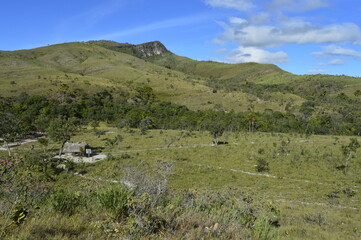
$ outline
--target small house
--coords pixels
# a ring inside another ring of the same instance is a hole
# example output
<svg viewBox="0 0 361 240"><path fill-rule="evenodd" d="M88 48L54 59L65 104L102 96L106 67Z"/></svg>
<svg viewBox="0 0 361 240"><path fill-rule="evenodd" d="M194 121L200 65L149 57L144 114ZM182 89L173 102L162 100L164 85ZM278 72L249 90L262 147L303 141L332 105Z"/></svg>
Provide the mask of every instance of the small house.
<svg viewBox="0 0 361 240"><path fill-rule="evenodd" d="M85 155L87 151L87 149L91 149L89 145L87 143L83 142L66 142L64 145L63 152L64 154L77 155Z"/></svg>

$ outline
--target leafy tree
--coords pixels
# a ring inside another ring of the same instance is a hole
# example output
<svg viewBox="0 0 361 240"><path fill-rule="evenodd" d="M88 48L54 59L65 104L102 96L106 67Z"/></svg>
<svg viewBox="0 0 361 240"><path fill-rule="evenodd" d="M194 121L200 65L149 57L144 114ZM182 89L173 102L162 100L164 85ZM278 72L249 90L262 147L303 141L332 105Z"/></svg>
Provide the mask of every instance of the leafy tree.
<svg viewBox="0 0 361 240"><path fill-rule="evenodd" d="M59 153L59 157L62 153L62 150L65 144L71 137L75 132L77 129L76 119L73 118L67 119L60 117L57 118L52 120L49 125L48 130L48 134L51 140L61 143L61 147Z"/></svg>
<svg viewBox="0 0 361 240"><path fill-rule="evenodd" d="M141 135L145 135L148 129L152 128L153 126L153 120L151 118L147 117L140 121L139 127L141 131Z"/></svg>
<svg viewBox="0 0 361 240"><path fill-rule="evenodd" d="M257 162L256 167L257 172L261 172L268 171L270 170L269 163L266 159L262 158L257 158Z"/></svg>
<svg viewBox="0 0 361 240"><path fill-rule="evenodd" d="M154 102L155 98L156 97L152 88L148 86L142 86L144 87L139 87L136 89L136 93L133 99L134 100L139 104L148 105L149 105Z"/></svg>
<svg viewBox="0 0 361 240"><path fill-rule="evenodd" d="M350 141L351 142L347 145L342 145L341 148L343 154L345 158L344 173L347 174L351 158L355 158L357 149L360 148L361 145L360 144L356 138L351 138Z"/></svg>
<svg viewBox="0 0 361 240"><path fill-rule="evenodd" d="M215 146L216 145L218 145L218 141L219 137L221 137L226 129L225 125L222 122L216 121L214 122L213 122L208 126L208 130L214 139Z"/></svg>
<svg viewBox="0 0 361 240"><path fill-rule="evenodd" d="M21 123L15 115L8 112L6 113L0 114L0 136L3 140L8 150L9 156L11 156L11 152L8 143L13 141L23 133Z"/></svg>
<svg viewBox="0 0 361 240"><path fill-rule="evenodd" d="M256 115L252 112L250 114L249 113L247 117L248 121L248 126L249 132L254 132L255 130Z"/></svg>

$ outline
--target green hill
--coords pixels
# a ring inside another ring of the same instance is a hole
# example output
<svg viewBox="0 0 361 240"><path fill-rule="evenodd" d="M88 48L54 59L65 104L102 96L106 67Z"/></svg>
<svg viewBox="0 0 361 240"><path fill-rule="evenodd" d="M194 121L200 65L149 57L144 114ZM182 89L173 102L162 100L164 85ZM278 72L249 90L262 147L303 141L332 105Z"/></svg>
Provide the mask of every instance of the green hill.
<svg viewBox="0 0 361 240"><path fill-rule="evenodd" d="M186 106L193 110L218 109L240 111L246 111L250 108L261 112L268 109L282 112L289 111L298 115L302 104L309 100L316 101L319 109L336 112L333 98L342 93L348 98L355 99L354 92L361 89L360 79L344 76L314 75L297 76L284 71L275 65L251 63L233 64L205 61L198 61L172 54L161 42L153 42L136 45L106 41L82 42L58 44L35 49L14 51L0 51L0 96L15 96L23 92L31 94L51 94L59 90L64 85L91 93L104 89L113 92L120 90L131 91L139 86L147 85L153 88L159 100L168 101ZM329 99L313 99L321 94Z"/></svg>

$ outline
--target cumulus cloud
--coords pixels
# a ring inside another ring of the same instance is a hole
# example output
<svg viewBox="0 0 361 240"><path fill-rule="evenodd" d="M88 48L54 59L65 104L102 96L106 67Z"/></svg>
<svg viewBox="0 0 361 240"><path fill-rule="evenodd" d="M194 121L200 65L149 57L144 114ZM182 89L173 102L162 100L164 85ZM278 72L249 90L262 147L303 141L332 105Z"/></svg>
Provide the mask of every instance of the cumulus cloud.
<svg viewBox="0 0 361 240"><path fill-rule="evenodd" d="M317 26L307 22L297 19L290 19L278 25L261 25L253 24L244 19L234 18L230 18L228 23L223 24L224 29L224 33L216 39L215 43L223 43L231 41L236 42L245 47L271 48L287 44L298 44L321 43L333 43L346 42L356 44L361 38L361 29L356 25L352 23L337 24L322 26Z"/></svg>
<svg viewBox="0 0 361 240"><path fill-rule="evenodd" d="M286 52L273 50L288 45L304 45L308 44L331 45L318 52L311 54L324 59L330 58L328 62L326 60L318 66L339 65L346 64L345 57L351 57L355 59L361 60L361 52L352 49L342 48L334 45L348 45L352 47L357 45L361 45L361 29L357 24L345 22L330 24L319 23L314 22L315 18L308 18L300 13L327 7L330 6L330 0L274 0L266 1L244 0L203 0L209 5L215 7L223 7L236 9L242 11L241 17L230 17L226 22L218 22L225 30L213 41L217 44L227 44L231 42L238 46L232 51L231 50L226 60L233 62L285 63L289 60ZM312 69L309 73L322 73L325 69ZM290 12L300 15L297 17L290 17Z"/></svg>
<svg viewBox="0 0 361 240"><path fill-rule="evenodd" d="M268 63L284 63L288 61L288 55L284 52L280 51L276 52L271 52L261 49L253 47L239 47L231 52L231 53L227 58L228 61L233 62L247 62Z"/></svg>
<svg viewBox="0 0 361 240"><path fill-rule="evenodd" d="M359 52L355 50L347 48L340 47L335 45L331 45L324 47L324 51L316 52L312 53L313 55L323 57L327 57L342 56L351 57L355 59L361 60L361 52Z"/></svg>
<svg viewBox="0 0 361 240"><path fill-rule="evenodd" d="M312 10L324 7L326 7L329 5L326 1L320 0L275 0L268 4L267 3L267 8L274 11L282 11L299 12L303 12Z"/></svg>
<svg viewBox="0 0 361 240"><path fill-rule="evenodd" d="M254 7L254 3L253 5L252 0L205 0L205 3L211 6L216 7L220 7L231 8L236 9L241 11L245 11L249 10Z"/></svg>

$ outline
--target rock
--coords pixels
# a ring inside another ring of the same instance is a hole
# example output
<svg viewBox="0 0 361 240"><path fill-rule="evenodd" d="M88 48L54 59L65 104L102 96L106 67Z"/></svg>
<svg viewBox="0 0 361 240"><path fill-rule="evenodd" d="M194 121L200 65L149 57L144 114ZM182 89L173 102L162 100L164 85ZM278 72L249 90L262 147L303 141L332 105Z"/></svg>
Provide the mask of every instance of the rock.
<svg viewBox="0 0 361 240"><path fill-rule="evenodd" d="M60 164L56 166L58 167L56 168L66 170L67 169L65 164Z"/></svg>
<svg viewBox="0 0 361 240"><path fill-rule="evenodd" d="M158 41L153 41L155 42L150 42L142 44L136 45L134 46L136 54L138 57L143 58L155 56L165 54L163 53L169 52L166 48L162 43Z"/></svg>

